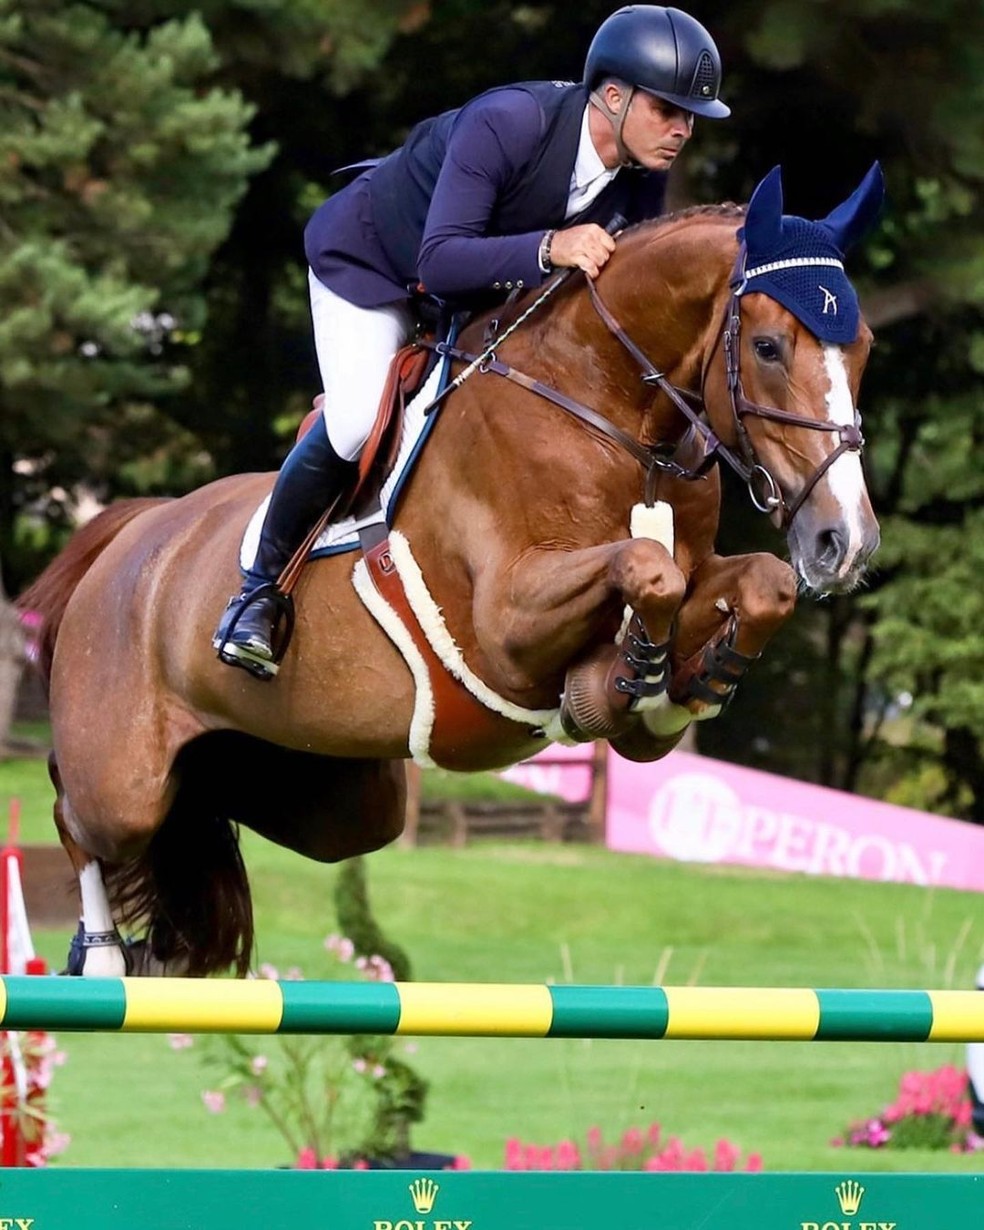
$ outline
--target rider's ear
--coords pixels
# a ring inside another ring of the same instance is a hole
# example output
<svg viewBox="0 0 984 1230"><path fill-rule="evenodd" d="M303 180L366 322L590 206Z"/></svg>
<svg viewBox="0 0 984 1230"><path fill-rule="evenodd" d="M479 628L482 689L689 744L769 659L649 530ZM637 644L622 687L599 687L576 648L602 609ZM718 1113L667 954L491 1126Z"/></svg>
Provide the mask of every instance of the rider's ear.
<svg viewBox="0 0 984 1230"><path fill-rule="evenodd" d="M781 239L781 230L783 203L781 177L781 168L777 165L762 179L754 191L747 209L743 231L746 247L750 252L765 253L775 250Z"/></svg>
<svg viewBox="0 0 984 1230"><path fill-rule="evenodd" d="M885 195L884 180L880 164L875 161L854 193L826 217L821 224L827 228L839 250L843 252L860 240L875 222L881 210Z"/></svg>

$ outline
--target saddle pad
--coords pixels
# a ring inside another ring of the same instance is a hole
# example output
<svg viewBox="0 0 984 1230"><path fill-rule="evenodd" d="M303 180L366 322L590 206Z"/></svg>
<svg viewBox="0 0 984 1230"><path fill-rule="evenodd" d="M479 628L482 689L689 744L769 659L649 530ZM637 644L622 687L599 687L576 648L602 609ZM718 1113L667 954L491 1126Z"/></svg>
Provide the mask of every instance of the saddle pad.
<svg viewBox="0 0 984 1230"><path fill-rule="evenodd" d="M326 527L311 552L312 559L359 548L359 530L366 525L385 522L390 525L403 486L436 419L439 411L425 417L424 410L437 395L443 386L451 360L445 355L439 359L427 380L407 407L404 416L397 459L381 490L380 498L381 508L361 518L350 516ZM267 495L250 519L244 534L240 551L240 565L245 572L254 560L262 524L270 499Z"/></svg>

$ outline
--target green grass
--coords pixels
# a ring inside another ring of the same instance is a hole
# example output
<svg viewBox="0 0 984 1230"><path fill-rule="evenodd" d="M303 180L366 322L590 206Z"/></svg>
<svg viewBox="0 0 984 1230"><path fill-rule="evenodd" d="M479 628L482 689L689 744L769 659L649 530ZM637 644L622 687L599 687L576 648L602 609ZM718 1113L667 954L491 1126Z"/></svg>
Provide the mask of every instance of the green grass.
<svg viewBox="0 0 984 1230"><path fill-rule="evenodd" d="M549 846L533 843L481 843L462 849L392 847L368 859L372 902L381 926L411 954L416 979L440 981L687 983L710 985L971 987L984 951L979 895L664 862L582 846ZM469 1154L477 1166L500 1166L508 1135L547 1145L599 1124L609 1137L656 1120L691 1147L709 1148L722 1136L763 1155L767 1169L975 1171L981 1159L934 1152L846 1151L828 1145L849 1121L875 1113L893 1098L900 1075L907 1070L964 1062L960 1045L433 1039L398 1044L431 1083L426 1119L413 1133L416 1148ZM65 1165L268 1166L291 1160L275 1131L243 1105L217 1117L205 1112L199 1095L213 1080L192 1051L174 1053L162 1036L61 1034L58 1039L69 1060L56 1074L51 1094L59 1124L73 1136ZM244 843L256 901L260 961L300 966L308 977L327 976L330 962L321 941L335 927L331 895L336 873L247 834ZM51 840L51 792L41 760L0 763L0 810L14 794L22 800L24 842ZM34 941L55 969L63 963L67 934L40 931Z"/></svg>

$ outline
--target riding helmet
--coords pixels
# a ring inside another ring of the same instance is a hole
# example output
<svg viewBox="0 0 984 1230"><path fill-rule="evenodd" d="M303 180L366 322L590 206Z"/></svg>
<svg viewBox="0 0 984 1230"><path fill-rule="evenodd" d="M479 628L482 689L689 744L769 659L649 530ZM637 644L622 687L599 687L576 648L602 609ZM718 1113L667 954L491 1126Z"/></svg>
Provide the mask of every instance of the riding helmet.
<svg viewBox="0 0 984 1230"><path fill-rule="evenodd" d="M653 94L681 108L706 118L726 118L731 109L717 98L721 81L721 61L716 45L707 30L696 20L679 9L648 5L629 5L618 10L603 22L591 42L585 63L584 82L590 91L604 79L612 77Z"/></svg>

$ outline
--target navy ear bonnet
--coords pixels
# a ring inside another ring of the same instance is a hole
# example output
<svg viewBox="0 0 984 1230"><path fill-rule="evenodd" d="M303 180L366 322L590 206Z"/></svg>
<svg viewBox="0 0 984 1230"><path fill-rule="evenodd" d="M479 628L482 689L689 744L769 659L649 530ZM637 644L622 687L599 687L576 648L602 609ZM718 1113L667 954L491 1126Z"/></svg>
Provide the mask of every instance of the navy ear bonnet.
<svg viewBox="0 0 984 1230"><path fill-rule="evenodd" d="M878 162L874 163L855 192L824 219L816 222L782 214L781 168L775 167L757 186L748 207L744 226L737 233L745 248L744 267L737 278L737 294L764 293L781 304L824 343L849 344L857 338L860 316L857 294L844 272L843 254L869 230L879 215L884 196L884 182Z"/></svg>

